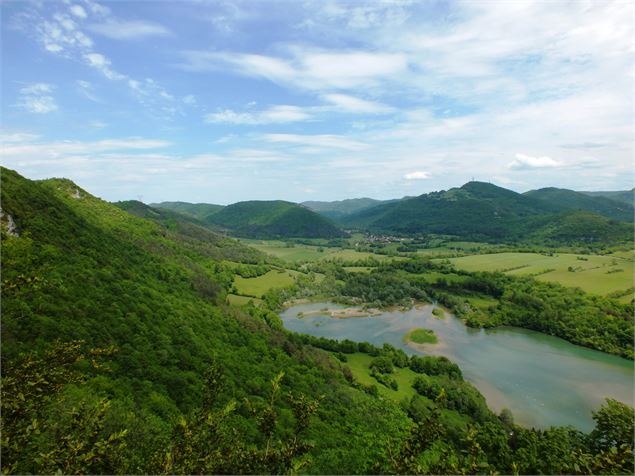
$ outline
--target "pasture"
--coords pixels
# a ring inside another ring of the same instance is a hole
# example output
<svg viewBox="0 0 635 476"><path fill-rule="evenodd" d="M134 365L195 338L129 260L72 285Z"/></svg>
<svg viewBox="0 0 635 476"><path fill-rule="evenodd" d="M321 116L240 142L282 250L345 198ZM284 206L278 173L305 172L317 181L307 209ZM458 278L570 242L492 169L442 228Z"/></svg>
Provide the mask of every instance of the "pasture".
<svg viewBox="0 0 635 476"><path fill-rule="evenodd" d="M276 289L292 285L295 281L294 277L300 274L297 271L281 269L274 269L260 276L253 278L244 278L240 276L235 276L233 283L237 293L242 296L251 296L259 298L266 292L271 289Z"/></svg>
<svg viewBox="0 0 635 476"><path fill-rule="evenodd" d="M608 255L584 255L561 253L550 255L534 253L520 253L506 252L506 253L474 255L449 259L457 268L469 271L499 271L512 275L534 275L537 280L556 282L569 287L578 287L589 293L604 295L619 291L623 291L633 287L634 259L633 253L625 252ZM632 296L626 296L622 301L629 301Z"/></svg>

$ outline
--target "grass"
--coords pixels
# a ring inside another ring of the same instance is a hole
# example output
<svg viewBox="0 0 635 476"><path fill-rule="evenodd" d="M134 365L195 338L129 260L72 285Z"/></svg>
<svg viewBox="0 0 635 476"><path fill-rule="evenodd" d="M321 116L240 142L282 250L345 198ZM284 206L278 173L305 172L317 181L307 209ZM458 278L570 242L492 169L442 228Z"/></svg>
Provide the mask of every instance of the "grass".
<svg viewBox="0 0 635 476"><path fill-rule="evenodd" d="M393 373L389 375L394 378L398 384L398 390L392 390L383 385L379 384L370 374L370 370L369 366L374 357L363 353L355 353L353 354L346 354L347 362L343 364L349 366L356 380L360 383L366 385L376 385L381 396L388 398L397 402L412 398L416 393L412 386L417 374L408 368L395 368Z"/></svg>
<svg viewBox="0 0 635 476"><path fill-rule="evenodd" d="M413 342L417 344L427 344L429 343L434 344L438 343L438 339L432 330L423 328L415 328L406 333L404 337L404 342Z"/></svg>
<svg viewBox="0 0 635 476"><path fill-rule="evenodd" d="M301 274L296 271L280 269L274 269L261 276L253 278L243 278L237 275L234 279L234 285L238 294L244 296L262 297L264 293L271 289L275 289L289 286L295 283L295 276Z"/></svg>
<svg viewBox="0 0 635 476"><path fill-rule="evenodd" d="M500 271L516 275L534 274L537 280L557 282L567 287L579 287L590 293L604 295L617 291L625 290L633 287L634 257L632 252L627 252L611 255L581 255L565 253L560 253L550 256L534 253L508 253L476 255L449 259L457 268L472 271ZM616 272L617 268L624 271Z"/></svg>

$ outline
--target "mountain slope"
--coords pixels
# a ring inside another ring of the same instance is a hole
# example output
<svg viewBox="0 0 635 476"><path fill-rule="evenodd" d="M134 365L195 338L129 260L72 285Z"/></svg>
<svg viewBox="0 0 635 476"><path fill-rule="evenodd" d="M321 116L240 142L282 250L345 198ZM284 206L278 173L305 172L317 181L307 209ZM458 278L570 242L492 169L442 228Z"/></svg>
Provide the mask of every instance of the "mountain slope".
<svg viewBox="0 0 635 476"><path fill-rule="evenodd" d="M634 218L634 211L633 206L602 196L592 196L571 190L550 187L526 192L522 195L549 203L559 207L568 209L589 211L606 217L624 221L628 221L632 222Z"/></svg>
<svg viewBox="0 0 635 476"><path fill-rule="evenodd" d="M286 334L266 324L266 312L253 309L251 315L222 304L233 277L219 262L182 246L162 225L132 215L85 192L68 180L29 181L10 170L0 168L3 215L15 222L15 231L7 234L7 218L2 225L3 276L2 297L2 378L15 369L13 362L24 352L50 349L56 341L82 340L89 348L113 346L116 351L107 367L80 366L88 381L62 388L65 398L38 413L38 437L26 440L28 445L17 449L23 460L17 473L53 473L65 466L37 466L39 454L58 454L60 440L82 431L83 420L71 418L74 414L103 416L107 431L117 432L127 428L126 446L110 459L87 459L84 473L124 474L191 473L192 469L171 469L162 465L168 451L176 458L185 418L213 403L201 398L206 372L212 367L221 369L224 383L212 400L220 410L239 406L226 416L229 434L237 434L247 456L266 444L244 399L254 400L257 410L272 391L270 381L284 369L285 377L280 379L280 394L304 395L312 401L327 396L318 415L313 416L309 438L316 442L309 473L370 472L374 461L379 461L392 440L379 436L388 431L399 435L408 427L408 420L398 407L350 387L325 353L288 338ZM287 438L294 412L288 398L279 398L272 404L284 423L272 428L272 442ZM228 465L213 472L260 473L281 472L266 466L235 466L227 455L214 454ZM3 394L3 472L8 461L5 399ZM103 397L110 402L100 414L94 407ZM369 451L366 438L374 434L378 445ZM207 446L223 443L208 441ZM340 451L345 446L350 455Z"/></svg>
<svg viewBox="0 0 635 476"><path fill-rule="evenodd" d="M229 205L207 219L211 223L227 228L234 234L238 236L260 238L275 238L294 237L317 238L332 238L346 236L344 232L337 228L331 221L300 205L283 201L247 201Z"/></svg>
<svg viewBox="0 0 635 476"><path fill-rule="evenodd" d="M225 259L231 261L250 263L257 263L262 262L266 259L265 255L252 248L244 246L234 239L228 238L212 230L213 226L205 224L196 218L167 209L154 208L139 201L131 200L113 203L119 208L135 216L153 221L159 224L169 232L174 240L198 253L220 260Z"/></svg>

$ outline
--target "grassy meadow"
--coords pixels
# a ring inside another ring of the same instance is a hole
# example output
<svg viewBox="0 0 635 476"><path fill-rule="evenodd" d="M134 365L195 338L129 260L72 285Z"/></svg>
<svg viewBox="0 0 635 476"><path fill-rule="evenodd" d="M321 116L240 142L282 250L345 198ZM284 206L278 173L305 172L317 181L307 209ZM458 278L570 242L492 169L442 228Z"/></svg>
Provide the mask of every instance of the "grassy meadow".
<svg viewBox="0 0 635 476"><path fill-rule="evenodd" d="M622 252L609 255L583 255L560 253L551 256L537 253L509 253L475 255L449 259L457 268L469 271L500 271L508 274L523 275L532 274L539 280L556 282L569 287L578 287L590 293L601 295L606 295L614 292L627 290L634 286L634 252ZM621 300L630 300L631 296L625 296Z"/></svg>
<svg viewBox="0 0 635 476"><path fill-rule="evenodd" d="M302 273L292 270L278 269L274 269L263 275L253 278L244 278L240 276L236 276L233 283L237 293L242 296L253 296L258 298L262 297L264 293L271 289L276 289L286 287L293 284L296 276Z"/></svg>

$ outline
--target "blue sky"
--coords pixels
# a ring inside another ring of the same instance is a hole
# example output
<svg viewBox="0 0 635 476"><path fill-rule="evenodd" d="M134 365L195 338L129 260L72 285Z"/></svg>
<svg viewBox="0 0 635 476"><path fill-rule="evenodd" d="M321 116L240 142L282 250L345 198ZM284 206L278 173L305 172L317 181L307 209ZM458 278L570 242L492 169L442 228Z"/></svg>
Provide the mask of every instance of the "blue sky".
<svg viewBox="0 0 635 476"><path fill-rule="evenodd" d="M106 200L141 199L146 202L176 200L225 204L248 199L331 200L367 196L384 199L450 188L474 178L521 191L547 186L592 190L633 188L633 112L635 7L632 2L358 1L180 1L98 2L91 0L51 1L2 1L2 163L30 178L67 177Z"/></svg>

